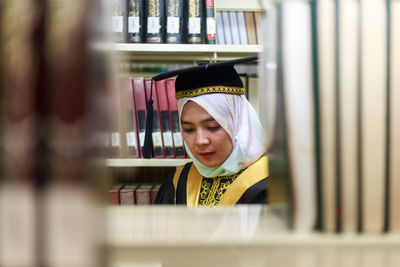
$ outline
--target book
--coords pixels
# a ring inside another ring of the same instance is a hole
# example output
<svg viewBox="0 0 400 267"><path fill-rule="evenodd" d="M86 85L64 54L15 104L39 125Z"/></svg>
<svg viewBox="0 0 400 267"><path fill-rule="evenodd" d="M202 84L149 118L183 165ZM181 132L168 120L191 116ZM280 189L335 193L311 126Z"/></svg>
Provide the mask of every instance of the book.
<svg viewBox="0 0 400 267"><path fill-rule="evenodd" d="M246 11L244 12L245 16L246 25L248 44L251 45L256 45L257 43L257 38L255 26L254 12Z"/></svg>
<svg viewBox="0 0 400 267"><path fill-rule="evenodd" d="M336 151L337 142L336 115L336 79L335 70L336 64L335 59L335 9L334 2L329 0L323 0L317 2L318 13L317 14L318 63L319 97L319 111L320 120L318 123L320 127L320 145L321 153L320 157L321 167L322 199L322 223L324 232L334 232L336 229L336 194L337 172L336 156L338 151Z"/></svg>
<svg viewBox="0 0 400 267"><path fill-rule="evenodd" d="M254 13L254 19L255 23L254 25L256 33L257 39L257 44L262 44L263 38L262 32L263 24L262 25L263 12L257 11L255 12Z"/></svg>
<svg viewBox="0 0 400 267"><path fill-rule="evenodd" d="M107 142L109 145L109 156L112 158L117 158L122 156L122 146L121 133L123 132L122 125L122 116L121 95L121 91L118 87L113 93L112 101L110 110L111 114L110 129L109 139Z"/></svg>
<svg viewBox="0 0 400 267"><path fill-rule="evenodd" d="M340 124L340 136L341 140L340 147L340 162L341 167L340 171L341 181L340 195L342 203L342 227L341 231L347 233L355 233L357 230L358 220L357 216L358 212L358 175L357 164L358 158L357 153L358 149L357 134L358 117L357 119L358 99L358 88L359 84L357 78L359 75L359 40L358 36L359 28L359 3L355 0L344 0L340 2L339 11L339 49L339 78Z"/></svg>
<svg viewBox="0 0 400 267"><path fill-rule="evenodd" d="M166 80L156 81L155 87L157 94L157 98L161 122L163 145L165 156L166 158L170 158L175 157L173 142L173 137L170 123L171 119L170 118L168 101L166 87Z"/></svg>
<svg viewBox="0 0 400 267"><path fill-rule="evenodd" d="M232 33L231 24L229 16L229 12L227 11L222 11L221 14L222 14L223 28L224 32L225 44L233 44Z"/></svg>
<svg viewBox="0 0 400 267"><path fill-rule="evenodd" d="M240 39L239 28L237 14L235 11L228 11L230 24L231 28L232 43L235 45L237 45L241 44Z"/></svg>
<svg viewBox="0 0 400 267"><path fill-rule="evenodd" d="M109 204L114 205L120 205L120 190L123 188L124 184L122 183L118 183L114 185L108 190L108 192Z"/></svg>
<svg viewBox="0 0 400 267"><path fill-rule="evenodd" d="M184 0L166 0L167 18L166 29L166 43L185 43L186 41L185 39L186 35L185 31L186 27L186 17L185 6L186 4Z"/></svg>
<svg viewBox="0 0 400 267"><path fill-rule="evenodd" d="M162 138L161 123L159 110L158 105L157 91L155 87L155 83L154 81L152 93L151 91L151 87L152 79L148 78L145 78L146 100L147 104L150 98L150 94L152 94L153 106L153 129L152 136L153 150L153 154L155 158L160 158L164 157L164 152Z"/></svg>
<svg viewBox="0 0 400 267"><path fill-rule="evenodd" d="M175 79L168 79L166 80L167 88L167 95L169 107L171 122L170 121L173 137L173 141L174 145L175 155L177 158L181 158L185 157L185 155L183 141L179 125L179 118L177 100L175 97Z"/></svg>
<svg viewBox="0 0 400 267"><path fill-rule="evenodd" d="M121 205L135 205L136 201L135 200L135 191L138 186L139 186L138 183L127 183L119 190L120 204Z"/></svg>
<svg viewBox="0 0 400 267"><path fill-rule="evenodd" d="M315 224L316 212L315 184L316 178L315 172L316 168L315 164L316 160L315 153L315 134L314 107L312 83L311 26L311 17L309 3L305 0L299 1L284 1L281 8L282 28L281 27L282 39L281 50L284 99L285 112L287 125L287 141L290 166L289 165L292 192L293 226L296 231L307 232L313 230Z"/></svg>
<svg viewBox="0 0 400 267"><path fill-rule="evenodd" d="M124 146L123 153L123 157L132 157L136 158L140 156L138 143L138 134L137 129L138 129L136 117L135 106L135 102L133 94L133 84L131 78L121 78L120 82L121 86L121 104L123 119L122 126L123 130L121 133L123 141L122 145Z"/></svg>
<svg viewBox="0 0 400 267"><path fill-rule="evenodd" d="M238 10L237 15L239 30L240 44L245 45L247 45L248 44L247 33L245 16L244 11L239 11Z"/></svg>
<svg viewBox="0 0 400 267"><path fill-rule="evenodd" d="M396 233L400 233L400 213L398 209L400 202L400 165L398 164L400 161L400 112L398 104L400 100L400 78L397 74L400 70L400 52L398 48L400 47L400 1L390 1L391 18L390 23L390 85L390 111L389 109L390 114L389 129L390 137L389 141L390 145L389 152L389 179L388 183L389 191L385 193L389 194L389 205L388 210L389 216L388 223L390 232Z"/></svg>
<svg viewBox="0 0 400 267"><path fill-rule="evenodd" d="M155 204L155 200L158 192L161 186L161 183L158 183L156 184L151 188L150 193L150 197L151 201L150 204Z"/></svg>
<svg viewBox="0 0 400 267"><path fill-rule="evenodd" d="M133 85L133 93L135 101L135 112L138 128L137 130L139 139L139 149L141 157L143 157L142 151L144 144L146 125L146 100L145 87L144 78L134 78L132 79Z"/></svg>
<svg viewBox="0 0 400 267"><path fill-rule="evenodd" d="M128 0L128 11L127 9L128 16L127 25L128 23L127 36L127 42L130 43L143 43L144 41L145 26L144 7L144 0Z"/></svg>
<svg viewBox="0 0 400 267"><path fill-rule="evenodd" d="M222 15L221 11L217 11L216 14L216 23L217 29L216 40L217 44L225 44L224 30L223 25Z"/></svg>
<svg viewBox="0 0 400 267"><path fill-rule="evenodd" d="M205 26L203 19L204 13L204 5L203 7L204 2L201 0L188 0L188 29L187 42L190 43L195 44L199 44L203 43L205 28L204 30Z"/></svg>
<svg viewBox="0 0 400 267"><path fill-rule="evenodd" d="M145 37L146 43L165 43L165 18L166 20L165 13L165 8L164 10L165 1L155 0L149 0L145 2L145 8L146 28L147 28Z"/></svg>
<svg viewBox="0 0 400 267"><path fill-rule="evenodd" d="M112 7L111 28L113 36L113 40L116 42L126 42L127 36L127 4L126 0L113 0L112 3Z"/></svg>
<svg viewBox="0 0 400 267"><path fill-rule="evenodd" d="M359 97L361 104L360 116L361 120L361 149L361 174L361 183L360 187L361 193L361 231L378 233L383 231L384 223L385 176L386 112L386 77L387 67L386 62L387 58L386 43L386 8L384 0L366 1L361 4L361 94Z"/></svg>
<svg viewBox="0 0 400 267"><path fill-rule="evenodd" d="M214 0L205 0L206 18L206 25L207 33L206 37L208 45L209 44L216 44L216 21L214 5Z"/></svg>
<svg viewBox="0 0 400 267"><path fill-rule="evenodd" d="M150 191L153 185L151 184L143 183L139 185L135 190L136 205L149 205L151 204L151 200Z"/></svg>

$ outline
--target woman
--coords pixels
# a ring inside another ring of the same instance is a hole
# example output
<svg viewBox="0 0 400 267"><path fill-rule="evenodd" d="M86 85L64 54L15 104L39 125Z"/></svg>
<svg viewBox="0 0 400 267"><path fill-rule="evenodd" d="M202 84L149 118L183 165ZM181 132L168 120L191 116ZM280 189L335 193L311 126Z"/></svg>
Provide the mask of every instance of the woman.
<svg viewBox="0 0 400 267"><path fill-rule="evenodd" d="M242 82L231 63L211 65L178 75L175 86L179 112L181 130L186 150L193 162L177 168L176 172L162 184L156 199L156 203L163 204L185 204L189 206L204 205L208 206L223 205L233 205L241 203L266 203L266 181L268 174L267 159L264 155L263 134L261 124L255 111L243 94L245 93Z"/></svg>

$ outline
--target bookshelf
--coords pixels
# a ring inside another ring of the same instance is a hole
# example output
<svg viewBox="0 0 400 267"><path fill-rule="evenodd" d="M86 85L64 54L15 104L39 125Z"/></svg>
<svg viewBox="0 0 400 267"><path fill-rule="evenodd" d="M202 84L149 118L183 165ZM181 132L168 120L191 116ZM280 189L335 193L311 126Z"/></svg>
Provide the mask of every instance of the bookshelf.
<svg viewBox="0 0 400 267"><path fill-rule="evenodd" d="M172 158L174 159L166 158L158 159L154 158L150 159L134 158L115 158L113 159L106 159L105 161L105 165L109 167L145 167L143 166L150 167L175 167L183 165L191 161L191 159L185 158L186 159Z"/></svg>
<svg viewBox="0 0 400 267"><path fill-rule="evenodd" d="M159 62L161 61L166 62L189 61L195 62L204 60L213 62L218 61L229 60L241 57L255 56L262 51L262 45L213 45L201 44L197 45L193 44L148 44L142 43L138 44L124 43L104 43L99 42L92 44L92 48L98 51L111 52L115 54L122 60L139 60L148 62L155 61Z"/></svg>

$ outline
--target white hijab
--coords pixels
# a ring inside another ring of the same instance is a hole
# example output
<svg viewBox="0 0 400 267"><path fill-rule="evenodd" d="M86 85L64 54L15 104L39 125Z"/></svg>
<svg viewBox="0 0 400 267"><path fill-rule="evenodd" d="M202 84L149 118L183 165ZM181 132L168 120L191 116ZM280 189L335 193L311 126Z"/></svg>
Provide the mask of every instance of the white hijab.
<svg viewBox="0 0 400 267"><path fill-rule="evenodd" d="M261 157L265 151L262 125L256 112L244 95L236 95L230 94L216 93L190 97L182 98L178 100L179 117L181 117L181 113L184 106L188 101L192 101L198 104L210 114L225 130L229 135L232 141L233 149L229 156L222 165L215 167L208 167L204 165L194 157L186 143L184 142L186 150L193 161L200 174L205 177L211 177L232 175L247 167Z"/></svg>

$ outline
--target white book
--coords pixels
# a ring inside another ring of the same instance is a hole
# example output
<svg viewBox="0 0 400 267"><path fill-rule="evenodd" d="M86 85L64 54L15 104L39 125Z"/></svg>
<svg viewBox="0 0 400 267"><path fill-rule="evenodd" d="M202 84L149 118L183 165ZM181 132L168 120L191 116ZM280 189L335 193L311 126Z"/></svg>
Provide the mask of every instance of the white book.
<svg viewBox="0 0 400 267"><path fill-rule="evenodd" d="M336 112L335 61L335 10L334 1L330 0L322 0L317 2L317 12L318 60L319 84L319 99L320 127L321 168L322 198L322 208L323 230L326 232L332 232L336 230L336 184L337 180L336 171Z"/></svg>
<svg viewBox="0 0 400 267"><path fill-rule="evenodd" d="M247 32L245 18L244 11L239 11L238 10L237 15L239 30L240 44L245 45L249 44L248 43L247 36Z"/></svg>
<svg viewBox="0 0 400 267"><path fill-rule="evenodd" d="M359 0L341 0L339 4L340 23L339 24L339 74L340 78L339 82L340 94L340 123L341 153L340 157L341 165L341 186L342 210L342 232L356 232L358 219L357 217L358 211L357 199L358 193L358 189L357 152L357 129L358 121L357 116L358 94L357 96L358 83L357 79L359 72L358 64L359 44L358 31L359 33L359 11L358 13L359 4Z"/></svg>
<svg viewBox="0 0 400 267"><path fill-rule="evenodd" d="M369 232L382 232L384 224L385 162L386 126L386 73L387 69L386 64L386 11L385 0L362 0L361 5L361 100L361 146L362 156L361 160L362 198L362 231Z"/></svg>
<svg viewBox="0 0 400 267"><path fill-rule="evenodd" d="M216 23L217 29L216 40L217 44L225 44L224 30L223 25L222 15L221 11L217 11L216 14Z"/></svg>
<svg viewBox="0 0 400 267"><path fill-rule="evenodd" d="M229 15L228 11L222 11L223 29L224 30L225 44L233 44L232 35L231 25L229 17Z"/></svg>
<svg viewBox="0 0 400 267"><path fill-rule="evenodd" d="M240 45L239 28L237 14L235 11L228 11L231 26L232 40L233 44L238 45Z"/></svg>
<svg viewBox="0 0 400 267"><path fill-rule="evenodd" d="M287 132L289 156L293 194L293 225L295 230L308 232L313 230L315 224L316 212L315 183L316 179L315 156L315 132L312 72L311 20L310 7L308 1L304 0L282 1L282 48L284 97L286 110Z"/></svg>
<svg viewBox="0 0 400 267"><path fill-rule="evenodd" d="M391 45L390 56L391 60L390 73L391 71L390 88L390 154L389 183L390 193L389 220L389 231L399 233L400 231L400 165L400 104L400 55L400 0L392 0L391 3Z"/></svg>

